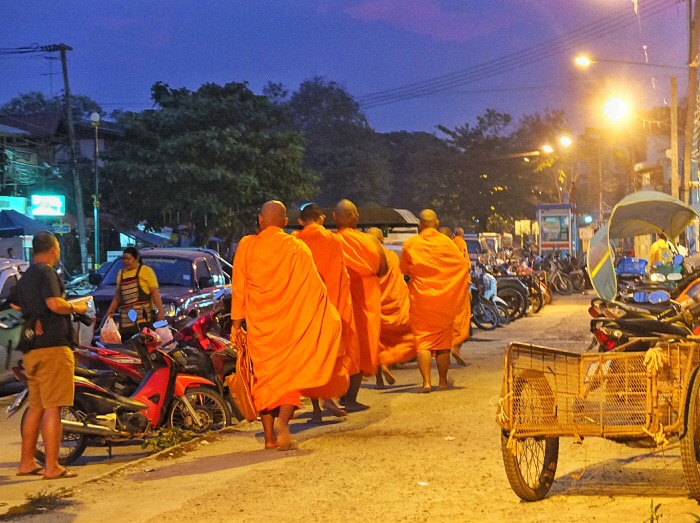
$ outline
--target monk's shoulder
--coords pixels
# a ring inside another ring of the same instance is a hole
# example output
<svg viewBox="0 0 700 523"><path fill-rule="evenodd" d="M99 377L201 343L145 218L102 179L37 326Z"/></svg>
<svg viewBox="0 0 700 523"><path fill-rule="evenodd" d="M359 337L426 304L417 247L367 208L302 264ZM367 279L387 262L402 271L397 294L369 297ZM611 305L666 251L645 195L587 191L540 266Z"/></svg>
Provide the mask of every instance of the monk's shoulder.
<svg viewBox="0 0 700 523"><path fill-rule="evenodd" d="M405 250L409 250L413 248L421 239L420 235L416 234L417 235L412 236L405 241L403 245L403 249Z"/></svg>

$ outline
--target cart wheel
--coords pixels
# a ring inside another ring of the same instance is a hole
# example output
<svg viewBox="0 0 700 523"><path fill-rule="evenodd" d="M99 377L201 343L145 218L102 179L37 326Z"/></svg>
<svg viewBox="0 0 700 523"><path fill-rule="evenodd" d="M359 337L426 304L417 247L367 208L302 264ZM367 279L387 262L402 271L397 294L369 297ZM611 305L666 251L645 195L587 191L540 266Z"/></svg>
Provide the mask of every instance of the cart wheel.
<svg viewBox="0 0 700 523"><path fill-rule="evenodd" d="M524 501L535 501L543 499L550 489L554 480L558 461L559 437L530 437L517 440L518 448L514 453L508 446L509 437L501 431L501 446L504 465L507 477L513 491ZM547 384L544 378L518 379L515 384L515 392L516 410L522 418L528 418L531 422L540 416L543 423L552 422L552 398L544 397L541 390Z"/></svg>
<svg viewBox="0 0 700 523"><path fill-rule="evenodd" d="M686 423L687 427L685 435L680 441L681 458L686 484L692 497L700 502L700 376L696 373L688 394L689 399L688 406L686 410Z"/></svg>

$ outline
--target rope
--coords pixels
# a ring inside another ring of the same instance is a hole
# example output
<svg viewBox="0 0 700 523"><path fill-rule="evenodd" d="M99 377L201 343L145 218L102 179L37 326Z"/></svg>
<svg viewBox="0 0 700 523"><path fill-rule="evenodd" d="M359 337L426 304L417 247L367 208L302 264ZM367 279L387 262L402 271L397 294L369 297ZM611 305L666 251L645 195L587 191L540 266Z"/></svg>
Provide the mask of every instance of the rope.
<svg viewBox="0 0 700 523"><path fill-rule="evenodd" d="M668 356L661 347L654 347L646 351L644 358L644 364L646 367L648 373L652 374L655 370L657 373L668 364Z"/></svg>
<svg viewBox="0 0 700 523"><path fill-rule="evenodd" d="M580 480L586 472L587 468L587 447L583 446L583 439L577 434L574 436L578 439L573 443L582 445L584 452L584 463L582 471L579 473L570 473L570 477L575 480Z"/></svg>
<svg viewBox="0 0 700 523"><path fill-rule="evenodd" d="M510 396L515 393L512 391L506 395L502 397L498 400L498 404L497 419L500 425L504 425L506 421L509 421L510 419L506 413L505 404L505 400Z"/></svg>
<svg viewBox="0 0 700 523"><path fill-rule="evenodd" d="M511 451L514 456L516 456L520 453L522 448L522 444L520 440L514 437L516 431L516 427L514 426L510 433L506 447L507 449Z"/></svg>
<svg viewBox="0 0 700 523"><path fill-rule="evenodd" d="M664 427L661 423L658 433L653 433L645 428L643 428L643 431L652 438L655 442L657 446L663 447L669 444L669 442L666 438L664 431Z"/></svg>

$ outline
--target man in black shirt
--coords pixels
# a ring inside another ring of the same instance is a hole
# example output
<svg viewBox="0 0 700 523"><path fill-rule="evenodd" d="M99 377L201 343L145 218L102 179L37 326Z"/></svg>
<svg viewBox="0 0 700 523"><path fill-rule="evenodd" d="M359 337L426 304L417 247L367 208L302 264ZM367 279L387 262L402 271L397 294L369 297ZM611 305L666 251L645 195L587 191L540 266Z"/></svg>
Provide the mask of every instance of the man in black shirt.
<svg viewBox="0 0 700 523"><path fill-rule="evenodd" d="M78 475L59 465L58 456L62 434L61 407L72 406L74 389L73 385L74 363L70 330L70 314L74 312L82 314L87 311L87 302L72 304L64 300L64 285L53 267L60 261L60 246L55 236L48 232L41 232L33 237L33 245L35 262L22 277L13 289L10 300L13 307L19 309L28 325L33 325L25 351L23 363L28 380L29 405L22 431L22 453L17 475L43 475L44 479L69 478ZM43 438L46 460L44 469L38 466L33 457L40 429Z"/></svg>

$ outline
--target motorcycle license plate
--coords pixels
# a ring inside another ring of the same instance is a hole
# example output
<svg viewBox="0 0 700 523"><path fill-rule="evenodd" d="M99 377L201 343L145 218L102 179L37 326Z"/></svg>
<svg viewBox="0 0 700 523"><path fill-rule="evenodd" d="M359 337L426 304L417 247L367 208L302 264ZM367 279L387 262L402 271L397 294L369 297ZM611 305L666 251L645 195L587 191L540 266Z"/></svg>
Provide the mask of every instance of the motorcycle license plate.
<svg viewBox="0 0 700 523"><path fill-rule="evenodd" d="M12 403L7 409L7 417L9 418L18 411L21 406L24 402L28 394L28 389L26 388L18 394Z"/></svg>

